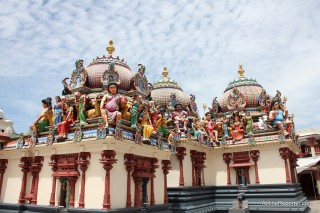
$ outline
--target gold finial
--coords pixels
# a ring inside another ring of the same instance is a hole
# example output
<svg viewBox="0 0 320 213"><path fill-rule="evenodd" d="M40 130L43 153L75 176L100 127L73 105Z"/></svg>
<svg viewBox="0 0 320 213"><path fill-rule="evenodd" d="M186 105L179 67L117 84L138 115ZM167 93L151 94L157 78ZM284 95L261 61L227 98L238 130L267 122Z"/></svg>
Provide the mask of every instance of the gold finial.
<svg viewBox="0 0 320 213"><path fill-rule="evenodd" d="M246 78L244 76L244 72L245 72L243 68L242 69L242 64L239 64L239 71L238 69L239 78Z"/></svg>
<svg viewBox="0 0 320 213"><path fill-rule="evenodd" d="M164 81L168 81L168 72L166 67L164 67L162 74L164 78L163 77Z"/></svg>
<svg viewBox="0 0 320 213"><path fill-rule="evenodd" d="M113 45L113 41L114 40L110 39L108 47L105 49L108 51L109 55L113 55L111 54L115 51L115 47Z"/></svg>

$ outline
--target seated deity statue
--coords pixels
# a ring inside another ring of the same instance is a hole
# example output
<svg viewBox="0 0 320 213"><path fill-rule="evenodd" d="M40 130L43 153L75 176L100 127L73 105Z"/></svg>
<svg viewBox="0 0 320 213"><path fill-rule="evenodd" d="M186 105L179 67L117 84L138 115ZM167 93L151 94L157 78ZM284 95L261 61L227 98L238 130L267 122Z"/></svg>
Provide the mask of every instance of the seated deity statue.
<svg viewBox="0 0 320 213"><path fill-rule="evenodd" d="M121 112L119 112L120 98L119 94L118 93L118 85L115 83L109 83L107 89L108 91L103 97L100 104L100 107L102 118L105 124L105 128L107 128L109 127L108 122L116 122L121 119Z"/></svg>
<svg viewBox="0 0 320 213"><path fill-rule="evenodd" d="M50 109L51 103L52 102L48 99L43 99L42 101L42 105L43 109L39 116L38 117L35 121L32 126L33 131L37 133L39 133L47 131L46 127L52 125L53 123L53 115L51 107Z"/></svg>
<svg viewBox="0 0 320 213"><path fill-rule="evenodd" d="M174 112L172 114L172 118L174 121L175 127L179 134L181 131L179 126L180 122L183 126L183 130L186 131L187 131L187 122L188 124L187 112L183 110L182 109L182 105L178 103L174 107Z"/></svg>

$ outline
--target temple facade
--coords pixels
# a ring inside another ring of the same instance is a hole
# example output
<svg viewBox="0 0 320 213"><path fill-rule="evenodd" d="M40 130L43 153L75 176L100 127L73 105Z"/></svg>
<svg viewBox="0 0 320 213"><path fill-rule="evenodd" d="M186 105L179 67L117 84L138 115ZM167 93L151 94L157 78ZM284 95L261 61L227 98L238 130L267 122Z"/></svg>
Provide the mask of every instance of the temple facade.
<svg viewBox="0 0 320 213"><path fill-rule="evenodd" d="M298 212L306 212L310 209L299 185L296 171L297 161L296 154L299 150L299 140L294 128L294 121L286 106L287 98L277 91L275 96L271 96L255 79L247 78L241 64L238 70L238 78L230 82L220 99L214 97L203 118L199 114L195 94L187 95L175 80L170 79L168 69L164 67L161 80L154 83L148 83L146 66L139 64L135 73L124 60L114 56L115 48L111 39L107 48L108 54L96 58L86 68L82 59L77 60L69 78L62 79L63 88L62 95L53 98L46 98L41 101L43 109L30 128L30 133L1 141L0 164L0 209L9 212L25 211L42 212L102 212L106 211L133 212L144 210L156 212L226 212L240 207L234 206L234 201L248 200L247 206L242 207L253 212L273 211L278 212L289 212L293 209ZM269 202L279 202L272 205L265 205ZM300 207L291 202L298 202ZM282 205L285 201L289 205Z"/></svg>

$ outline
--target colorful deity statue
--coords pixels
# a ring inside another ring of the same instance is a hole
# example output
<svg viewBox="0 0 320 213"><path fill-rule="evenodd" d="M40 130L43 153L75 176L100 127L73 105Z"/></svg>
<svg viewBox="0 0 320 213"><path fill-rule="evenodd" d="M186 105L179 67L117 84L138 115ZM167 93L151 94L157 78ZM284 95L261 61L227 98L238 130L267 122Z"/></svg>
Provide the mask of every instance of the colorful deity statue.
<svg viewBox="0 0 320 213"><path fill-rule="evenodd" d="M249 112L247 112L245 117L246 121L246 130L247 134L252 133L253 129L253 121L252 117Z"/></svg>
<svg viewBox="0 0 320 213"><path fill-rule="evenodd" d="M196 97L194 96L196 95L190 94L190 105L189 103L188 109L189 113L188 114L192 115L190 116L198 117L198 109L197 105L195 101Z"/></svg>
<svg viewBox="0 0 320 213"><path fill-rule="evenodd" d="M182 111L182 105L178 103L174 107L174 112L172 114L172 118L174 121L175 127L179 134L181 131L179 126L180 122L183 126L183 129L186 133L187 129L188 120L187 115L187 111L186 113L183 109Z"/></svg>
<svg viewBox="0 0 320 213"><path fill-rule="evenodd" d="M139 117L139 120L140 124L143 128L143 140L149 140L150 137L154 129L151 122L149 112L149 108L145 106L141 113Z"/></svg>
<svg viewBox="0 0 320 213"><path fill-rule="evenodd" d="M168 110L172 112L172 110L173 112L177 103L178 103L176 99L176 95L175 93L171 93L170 95L170 99L168 100L167 105Z"/></svg>
<svg viewBox="0 0 320 213"><path fill-rule="evenodd" d="M86 70L83 65L83 60L81 59L77 60L76 60L75 64L76 68L77 69L73 70L72 76L69 84L69 88L72 89L81 87L85 85L87 80L88 75Z"/></svg>
<svg viewBox="0 0 320 213"><path fill-rule="evenodd" d="M58 131L59 135L58 137L65 138L66 138L68 133L69 133L69 127L72 123L73 124L77 117L76 115L76 111L75 106L73 106L72 107L71 102L67 102L67 104L66 104L68 107L66 120L62 122L60 122L57 126Z"/></svg>
<svg viewBox="0 0 320 213"><path fill-rule="evenodd" d="M229 127L230 121L229 123L229 119L225 116L224 115L222 119L223 127L224 136L225 138L229 137L229 133L231 132L231 127Z"/></svg>
<svg viewBox="0 0 320 213"><path fill-rule="evenodd" d="M286 135L288 134L288 133L285 128L286 128L286 123L285 121L288 115L288 111L285 107L285 109L280 108L280 104L277 100L279 99L273 99L271 103L271 109L269 113L269 120L272 121L272 126L279 129Z"/></svg>
<svg viewBox="0 0 320 213"><path fill-rule="evenodd" d="M267 105L267 102L270 98L265 89L262 89L262 90L258 98L259 102L259 105L263 107L264 109Z"/></svg>
<svg viewBox="0 0 320 213"><path fill-rule="evenodd" d="M56 96L55 98L56 102L56 105L55 103L53 110L54 108L54 123L55 127L56 127L58 123L62 122L63 114L63 108L64 106L62 101L61 100L60 96Z"/></svg>
<svg viewBox="0 0 320 213"><path fill-rule="evenodd" d="M71 93L68 83L66 81L70 78L64 78L62 81L63 88L64 88L62 92L62 94L63 96L71 94Z"/></svg>
<svg viewBox="0 0 320 213"><path fill-rule="evenodd" d="M131 126L132 128L136 128L138 118L139 108L142 104L141 96L140 96L136 94L133 99L134 99L133 101L131 113Z"/></svg>
<svg viewBox="0 0 320 213"><path fill-rule="evenodd" d="M107 89L108 91L103 97L100 104L100 107L102 118L105 124L105 128L108 128L109 126L108 122L116 122L121 119L121 114L119 111L120 97L118 94L118 85L115 83L109 83Z"/></svg>
<svg viewBox="0 0 320 213"><path fill-rule="evenodd" d="M158 110L156 106L155 105L154 101L149 101L149 107L151 119L152 124L155 130L156 128L157 130L157 125L156 125L158 118Z"/></svg>
<svg viewBox="0 0 320 213"><path fill-rule="evenodd" d="M129 98L125 97L121 97L120 105L121 113L121 119L129 121L131 120L131 114L132 106L132 102L127 99Z"/></svg>
<svg viewBox="0 0 320 213"><path fill-rule="evenodd" d="M206 135L206 131L204 127L204 122L203 122L198 118L196 118L194 122L193 121L192 126L194 134L195 139L197 139L199 141L203 141L204 135Z"/></svg>
<svg viewBox="0 0 320 213"><path fill-rule="evenodd" d="M217 142L218 140L218 132L215 128L215 125L212 119L211 120L212 114L211 112L207 112L205 115L205 127L206 131L212 142Z"/></svg>
<svg viewBox="0 0 320 213"><path fill-rule="evenodd" d="M212 102L212 108L209 107L209 112L213 113L212 114L212 119L214 119L219 112L222 111L221 107L218 101L217 102L217 97L215 97Z"/></svg>
<svg viewBox="0 0 320 213"><path fill-rule="evenodd" d="M241 121L240 115L238 114L234 114L234 122L232 126L232 130L231 134L234 141L238 141L243 139L244 135L244 132L243 127Z"/></svg>
<svg viewBox="0 0 320 213"><path fill-rule="evenodd" d="M38 117L35 121L32 126L33 131L37 133L37 134L43 132L47 131L46 127L50 125L53 125L53 115L51 107L50 109L51 103L50 99L43 99L42 101L42 105L43 109L39 116Z"/></svg>
<svg viewBox="0 0 320 213"><path fill-rule="evenodd" d="M82 91L81 90L78 92L79 100L79 105L78 103L79 109L79 118L80 124L86 124L86 113L85 115L86 109L86 100L87 102L86 94Z"/></svg>
<svg viewBox="0 0 320 213"><path fill-rule="evenodd" d="M158 112L158 119L156 123L156 129L160 132L162 133L163 137L167 138L169 131L167 125L167 117L165 113L167 111L164 109L159 109Z"/></svg>

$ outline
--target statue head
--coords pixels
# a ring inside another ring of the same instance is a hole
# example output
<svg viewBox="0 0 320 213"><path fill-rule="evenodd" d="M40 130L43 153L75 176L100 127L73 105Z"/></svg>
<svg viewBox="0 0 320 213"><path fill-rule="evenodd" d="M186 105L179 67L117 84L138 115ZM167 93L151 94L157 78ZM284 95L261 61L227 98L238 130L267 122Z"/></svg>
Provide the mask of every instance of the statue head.
<svg viewBox="0 0 320 213"><path fill-rule="evenodd" d="M138 72L142 75L144 75L146 69L145 66L141 65L143 64L138 64L139 67Z"/></svg>
<svg viewBox="0 0 320 213"><path fill-rule="evenodd" d="M83 60L81 59L77 59L79 60L76 60L75 64L76 68L83 68Z"/></svg>
<svg viewBox="0 0 320 213"><path fill-rule="evenodd" d="M177 104L176 103L174 107L175 111L181 112L182 110L182 104L178 103Z"/></svg>
<svg viewBox="0 0 320 213"><path fill-rule="evenodd" d="M118 92L118 86L115 82L111 82L109 83L107 88L109 93L114 95L115 94L119 93Z"/></svg>

